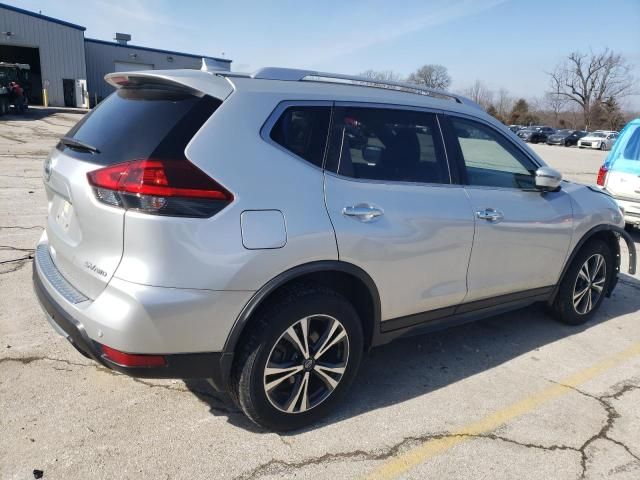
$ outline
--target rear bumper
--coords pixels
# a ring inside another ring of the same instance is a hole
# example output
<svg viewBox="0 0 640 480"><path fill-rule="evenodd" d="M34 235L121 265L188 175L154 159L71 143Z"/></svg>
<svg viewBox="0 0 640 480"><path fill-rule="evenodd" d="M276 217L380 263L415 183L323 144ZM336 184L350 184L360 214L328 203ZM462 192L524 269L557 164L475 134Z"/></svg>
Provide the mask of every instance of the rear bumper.
<svg viewBox="0 0 640 480"><path fill-rule="evenodd" d="M73 318L60 307L44 287L34 263L33 276L34 289L40 303L54 329L68 340L80 353L106 367L130 376L145 378L210 378L218 389L223 390L227 382L233 358L231 353L218 352L187 354L173 354L165 355L166 365L161 367L128 367L112 362L103 355L99 343L92 340L87 334L82 324Z"/></svg>
<svg viewBox="0 0 640 480"><path fill-rule="evenodd" d="M40 303L54 329L66 338L80 353L106 367L134 377L153 378L210 378L218 390L225 390L234 354L225 352L223 348L218 351L204 351L185 353L171 349L149 351L143 347L126 348L121 345L132 345L131 338L140 338L140 329L148 328L147 337L156 338L160 333L171 334L174 330L148 323L148 317L132 317L130 312L154 310L146 305L135 306L130 304L123 308L111 300L107 318L111 319L109 324L98 323L91 315L102 295L92 302L81 297L73 298L67 289L69 285L60 284L60 280L52 273L41 250L37 250L33 265L33 286ZM158 354L164 356L167 365L157 367L130 367L117 364L104 356L101 347L101 343L125 352L140 354ZM180 323L180 317L175 315L173 319L179 323L172 328L179 329L189 329L188 314L185 322ZM202 336L215 335L215 328L211 328L207 331L190 332L189 334ZM113 338L116 330L121 342L111 342L107 337ZM162 307L166 310L175 307L170 301ZM200 312L202 316L212 316L212 310ZM215 324L215 317L207 319L209 324ZM226 331L220 340L223 344L227 337ZM163 343L170 343L174 338L165 338ZM235 321L235 315L230 321Z"/></svg>
<svg viewBox="0 0 640 480"><path fill-rule="evenodd" d="M640 200L636 201L631 199L618 197L614 196L617 202L624 211L624 219L626 223L634 225L640 225Z"/></svg>

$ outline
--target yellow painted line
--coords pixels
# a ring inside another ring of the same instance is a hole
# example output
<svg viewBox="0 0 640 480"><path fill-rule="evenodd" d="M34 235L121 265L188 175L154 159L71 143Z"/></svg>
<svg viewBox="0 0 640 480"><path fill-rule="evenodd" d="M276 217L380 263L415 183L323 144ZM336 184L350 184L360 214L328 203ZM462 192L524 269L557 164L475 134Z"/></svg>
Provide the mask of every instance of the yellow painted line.
<svg viewBox="0 0 640 480"><path fill-rule="evenodd" d="M559 397L571 391L569 387L576 387L613 368L633 357L640 355L640 342L624 350L604 359L590 367L578 372L547 388L467 425L455 430L448 436L442 438L429 440L389 460L364 478L378 480L395 478L437 455L471 439L473 435L485 434L514 419L535 409L544 403Z"/></svg>

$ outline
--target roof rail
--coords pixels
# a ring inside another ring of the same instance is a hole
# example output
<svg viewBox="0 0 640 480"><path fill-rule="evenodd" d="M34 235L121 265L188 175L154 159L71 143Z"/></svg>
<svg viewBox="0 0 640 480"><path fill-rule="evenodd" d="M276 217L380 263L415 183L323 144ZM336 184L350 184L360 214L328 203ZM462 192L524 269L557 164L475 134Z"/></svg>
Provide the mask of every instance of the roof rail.
<svg viewBox="0 0 640 480"><path fill-rule="evenodd" d="M273 67L268 67L258 70L249 76L252 78L259 79L289 81L310 81L336 83L369 87L376 88L382 88L435 97L449 99L468 106L481 109L479 105L466 97L444 91L407 83L373 79L364 77L307 70ZM232 72L215 72L220 75L227 76L237 76Z"/></svg>

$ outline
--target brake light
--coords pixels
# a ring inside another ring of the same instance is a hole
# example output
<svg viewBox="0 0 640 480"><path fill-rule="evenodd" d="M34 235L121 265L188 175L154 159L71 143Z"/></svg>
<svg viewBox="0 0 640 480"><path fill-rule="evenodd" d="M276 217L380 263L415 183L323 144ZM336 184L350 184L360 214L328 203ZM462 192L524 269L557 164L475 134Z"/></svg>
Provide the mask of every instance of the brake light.
<svg viewBox="0 0 640 480"><path fill-rule="evenodd" d="M94 193L99 201L115 206L142 211L153 214L162 215L205 217L215 214L233 200L233 195L193 164L185 160L168 160L144 159L116 164L87 173L89 183L94 187Z"/></svg>
<svg viewBox="0 0 640 480"><path fill-rule="evenodd" d="M101 345L104 357L109 360L119 365L127 367L162 367L166 365L166 361L163 355L134 354L126 353L104 345Z"/></svg>
<svg viewBox="0 0 640 480"><path fill-rule="evenodd" d="M601 186L605 186L606 177L608 172L608 168L604 165L600 167L600 168L597 175L597 185Z"/></svg>

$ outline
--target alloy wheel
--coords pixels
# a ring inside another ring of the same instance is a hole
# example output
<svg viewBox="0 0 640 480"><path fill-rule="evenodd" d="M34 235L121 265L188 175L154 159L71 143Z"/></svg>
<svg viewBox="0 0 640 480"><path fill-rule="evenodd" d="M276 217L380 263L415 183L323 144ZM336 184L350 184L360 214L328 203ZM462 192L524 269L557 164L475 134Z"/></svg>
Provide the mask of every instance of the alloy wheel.
<svg viewBox="0 0 640 480"><path fill-rule="evenodd" d="M280 411L293 414L305 412L317 406L329 397L339 384L346 370L349 357L349 338L346 330L340 321L328 315L312 315L299 320L287 329L279 338L270 352L263 376L265 393L270 403Z"/></svg>
<svg viewBox="0 0 640 480"><path fill-rule="evenodd" d="M597 253L588 258L579 270L574 286L572 300L575 311L580 315L584 315L590 312L598 302L602 294L606 280L606 261L602 254Z"/></svg>

